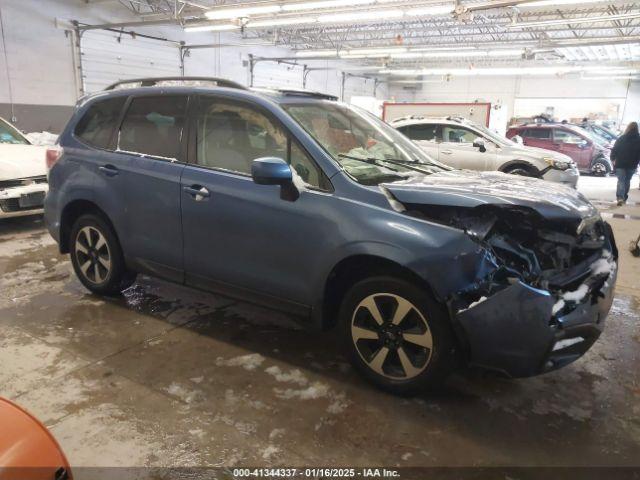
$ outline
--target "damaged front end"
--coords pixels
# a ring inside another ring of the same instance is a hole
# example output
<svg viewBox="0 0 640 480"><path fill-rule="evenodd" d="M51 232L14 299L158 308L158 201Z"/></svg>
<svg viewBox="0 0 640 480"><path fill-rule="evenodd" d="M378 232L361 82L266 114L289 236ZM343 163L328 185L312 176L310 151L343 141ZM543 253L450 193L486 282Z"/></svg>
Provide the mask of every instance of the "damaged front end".
<svg viewBox="0 0 640 480"><path fill-rule="evenodd" d="M617 271L617 250L610 226L602 220L597 212L584 216L570 215L548 219L531 207L514 204L484 204L472 207L402 203L406 214L462 230L477 243L494 267L490 273L450 295L447 300L450 313L460 337L466 344L471 364L515 377L530 376L559 368L577 359L587 351L600 335L607 314L611 306Z"/></svg>

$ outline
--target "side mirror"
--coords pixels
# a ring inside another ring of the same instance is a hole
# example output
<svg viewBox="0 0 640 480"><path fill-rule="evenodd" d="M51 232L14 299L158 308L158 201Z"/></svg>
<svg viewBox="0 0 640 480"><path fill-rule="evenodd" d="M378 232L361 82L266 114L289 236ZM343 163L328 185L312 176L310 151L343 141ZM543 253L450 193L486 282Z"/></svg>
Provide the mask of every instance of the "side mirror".
<svg viewBox="0 0 640 480"><path fill-rule="evenodd" d="M588 141L585 139L584 139L580 142L579 143L579 147L582 148L587 148L589 145L589 141Z"/></svg>
<svg viewBox="0 0 640 480"><path fill-rule="evenodd" d="M300 192L293 182L293 174L290 166L287 162L280 158L274 157L265 157L256 159L252 163L252 176L254 183L261 185L279 185L281 188L281 198L291 201L295 201L300 196Z"/></svg>
<svg viewBox="0 0 640 480"><path fill-rule="evenodd" d="M473 146L479 149L482 153L486 152L486 146L483 138L477 137L473 142Z"/></svg>
<svg viewBox="0 0 640 480"><path fill-rule="evenodd" d="M520 145L523 145L524 143L524 142L523 138L519 135L516 135L512 137L511 140Z"/></svg>

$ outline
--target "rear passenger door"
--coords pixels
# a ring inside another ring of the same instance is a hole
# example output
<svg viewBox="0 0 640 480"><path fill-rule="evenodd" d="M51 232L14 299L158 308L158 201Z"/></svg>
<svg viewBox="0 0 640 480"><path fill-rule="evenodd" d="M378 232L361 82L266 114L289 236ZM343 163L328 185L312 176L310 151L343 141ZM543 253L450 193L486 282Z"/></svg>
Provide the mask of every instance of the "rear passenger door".
<svg viewBox="0 0 640 480"><path fill-rule="evenodd" d="M438 160L439 158L438 146L439 129L439 125L429 124L415 124L399 127L398 130L414 142L433 159Z"/></svg>
<svg viewBox="0 0 640 480"><path fill-rule="evenodd" d="M311 283L307 280L309 272L317 270L318 256L314 254L319 239L313 233L328 230L327 219L322 214L330 195L324 191L329 184L322 171L281 125L266 111L250 102L203 95L198 102L198 111L192 121L190 145L194 151L182 177L182 202L186 280L188 284L207 289L260 302L267 298L286 300L287 310L299 310L303 313L310 302ZM276 185L259 185L254 183L251 176L252 161L261 157L278 157L286 160L309 187L294 202L281 198L281 188Z"/></svg>
<svg viewBox="0 0 640 480"><path fill-rule="evenodd" d="M140 269L176 281L183 281L183 252L180 201L180 180L184 166L183 159L185 155L182 142L185 130L188 99L187 95L145 95L131 98L117 136L117 152L120 158L129 162L126 178L128 226L124 233L125 241L124 249L128 259Z"/></svg>

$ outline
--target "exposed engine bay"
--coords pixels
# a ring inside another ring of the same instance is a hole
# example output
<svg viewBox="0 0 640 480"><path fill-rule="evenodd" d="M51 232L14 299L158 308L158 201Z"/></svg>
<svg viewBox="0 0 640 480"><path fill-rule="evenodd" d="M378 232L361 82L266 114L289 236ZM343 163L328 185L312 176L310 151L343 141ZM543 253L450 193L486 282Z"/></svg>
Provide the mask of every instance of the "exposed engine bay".
<svg viewBox="0 0 640 480"><path fill-rule="evenodd" d="M451 299L453 312L469 308L518 280L534 288L549 291L556 300L552 314L558 315L568 312L590 295L597 295L611 273L616 267L617 253L608 233L609 226L597 215L581 220L549 221L534 210L521 206L483 205L471 208L434 205L421 205L404 204L406 214L461 229L486 250L496 268L489 276L459 292Z"/></svg>

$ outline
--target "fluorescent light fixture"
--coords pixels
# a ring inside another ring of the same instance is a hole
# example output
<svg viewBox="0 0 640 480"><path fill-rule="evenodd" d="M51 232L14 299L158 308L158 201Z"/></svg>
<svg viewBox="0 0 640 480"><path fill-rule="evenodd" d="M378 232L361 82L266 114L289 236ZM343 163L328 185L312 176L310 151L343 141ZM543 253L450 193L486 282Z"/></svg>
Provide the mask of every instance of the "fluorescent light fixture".
<svg viewBox="0 0 640 480"><path fill-rule="evenodd" d="M558 75L562 74L599 71L594 68L581 66L558 66L556 67L542 67L498 68L451 68L415 69L382 69L377 73L384 74L406 76L427 76L434 75L441 76L445 75L462 76L492 76L521 75L525 76L532 75ZM603 71L613 75L625 73L638 73L637 69L630 69L622 70L617 67L596 67Z"/></svg>
<svg viewBox="0 0 640 480"><path fill-rule="evenodd" d="M317 18L320 23L332 23L369 20L378 20L383 21L392 18L399 18L403 16L404 12L398 9L391 10L375 10L351 12L331 14L321 15Z"/></svg>
<svg viewBox="0 0 640 480"><path fill-rule="evenodd" d="M275 17L271 19L259 20L251 20L245 25L249 28L254 28L274 26L278 26L293 25L313 23L317 21L315 17L291 17L287 18L285 17L281 18Z"/></svg>
<svg viewBox="0 0 640 480"><path fill-rule="evenodd" d="M519 4L517 4L517 7L522 8L533 8L551 6L553 7L565 5L585 4L594 3L601 3L603 0L542 0L538 1L530 2Z"/></svg>
<svg viewBox="0 0 640 480"><path fill-rule="evenodd" d="M323 1L316 1L286 4L282 5L282 11L296 11L320 9L340 7L347 7L371 4L377 0L325 0Z"/></svg>
<svg viewBox="0 0 640 480"><path fill-rule="evenodd" d="M640 79L640 77L631 75L616 75L612 76L596 76L594 77L584 76L580 79L585 80L635 80Z"/></svg>
<svg viewBox="0 0 640 480"><path fill-rule="evenodd" d="M496 50L490 50L487 52L489 57L500 57L517 56L521 56L525 53L523 49L498 49Z"/></svg>
<svg viewBox="0 0 640 480"><path fill-rule="evenodd" d="M403 52L407 52L407 48L403 47L392 47L390 48L361 48L349 49L345 52L348 54L360 54L364 55L371 54L391 54Z"/></svg>
<svg viewBox="0 0 640 480"><path fill-rule="evenodd" d="M245 17L250 15L276 13L281 11L282 7L279 5L257 5L259 6L236 8L221 8L205 12L205 16L209 19L228 19Z"/></svg>
<svg viewBox="0 0 640 480"><path fill-rule="evenodd" d="M296 52L294 56L302 58L317 57L333 57L337 56L337 51L334 49L326 49L324 50L301 50Z"/></svg>
<svg viewBox="0 0 640 480"><path fill-rule="evenodd" d="M444 15L452 13L456 7L453 5L436 5L432 6L428 6L408 9L404 13L409 16L429 16Z"/></svg>
<svg viewBox="0 0 640 480"><path fill-rule="evenodd" d="M506 25L505 27L509 29L516 29L543 26L575 24L592 23L599 23L640 18L640 13L634 13L632 14L628 14L612 15L592 17L570 18L548 20L517 23Z"/></svg>
<svg viewBox="0 0 640 480"><path fill-rule="evenodd" d="M210 31L228 31L233 30L240 29L240 27L234 24L220 24L216 25L207 25L187 27L183 28L185 32L190 33Z"/></svg>
<svg viewBox="0 0 640 480"><path fill-rule="evenodd" d="M353 54L343 53L345 54L340 54L340 58L345 59L354 59L375 58L384 58L390 56L387 54L382 53L376 54Z"/></svg>

